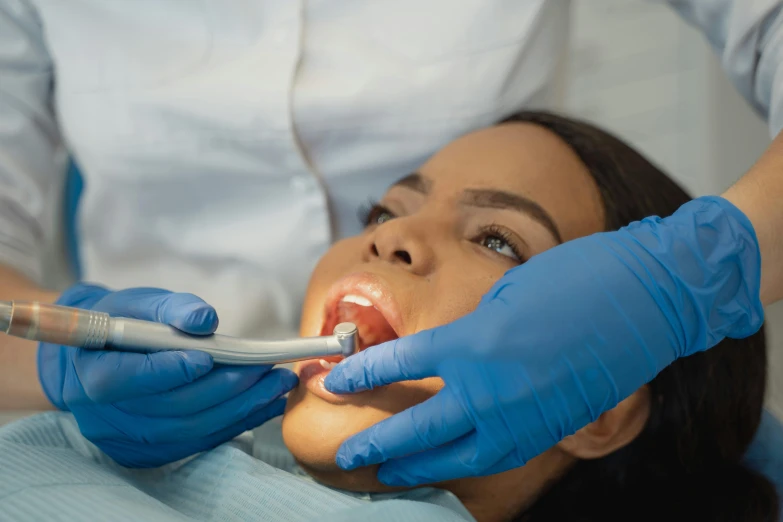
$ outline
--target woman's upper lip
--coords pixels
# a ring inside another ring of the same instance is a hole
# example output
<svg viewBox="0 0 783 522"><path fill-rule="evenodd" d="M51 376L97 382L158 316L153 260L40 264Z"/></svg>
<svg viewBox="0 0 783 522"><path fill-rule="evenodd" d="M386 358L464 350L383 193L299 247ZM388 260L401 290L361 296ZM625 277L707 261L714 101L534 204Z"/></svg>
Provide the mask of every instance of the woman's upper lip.
<svg viewBox="0 0 783 522"><path fill-rule="evenodd" d="M335 311L341 300L347 295L354 295L366 298L383 316L398 336L403 335L403 328L400 310L386 282L378 275L368 272L359 272L350 274L338 280L329 290L326 295L324 313L324 328L331 314ZM325 332L326 336L332 332Z"/></svg>

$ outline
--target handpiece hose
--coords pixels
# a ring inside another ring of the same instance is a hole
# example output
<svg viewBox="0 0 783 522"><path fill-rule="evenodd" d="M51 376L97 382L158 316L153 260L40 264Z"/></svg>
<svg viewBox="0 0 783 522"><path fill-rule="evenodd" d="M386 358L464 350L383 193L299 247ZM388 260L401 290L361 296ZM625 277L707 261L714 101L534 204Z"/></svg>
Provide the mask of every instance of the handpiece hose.
<svg viewBox="0 0 783 522"><path fill-rule="evenodd" d="M92 350L113 350L145 353L163 350L196 350L209 353L216 363L237 365L276 364L321 357L340 356L348 357L358 351L358 331L354 323L340 323L335 327L334 335L317 337L280 340L250 340L215 334L206 336L189 335L169 326L153 322L111 317L106 313L34 302L0 302L0 331L13 336L31 340Z"/></svg>

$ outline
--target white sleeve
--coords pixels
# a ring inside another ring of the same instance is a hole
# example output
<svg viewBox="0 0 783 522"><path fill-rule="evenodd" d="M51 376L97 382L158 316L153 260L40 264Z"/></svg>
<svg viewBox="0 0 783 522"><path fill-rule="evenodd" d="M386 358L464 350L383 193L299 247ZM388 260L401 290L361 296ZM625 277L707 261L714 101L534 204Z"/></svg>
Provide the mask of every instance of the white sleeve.
<svg viewBox="0 0 783 522"><path fill-rule="evenodd" d="M41 280L43 249L53 237L52 203L57 201L53 191L61 188L65 172L61 150L61 140L53 109L53 67L44 39L41 23L34 8L25 0L0 0L0 263L13 267L37 281Z"/></svg>
<svg viewBox="0 0 783 522"><path fill-rule="evenodd" d="M783 0L663 0L680 13L684 19L701 30L720 57L723 68L740 92L763 117L767 118L772 136L776 136L783 128Z"/></svg>

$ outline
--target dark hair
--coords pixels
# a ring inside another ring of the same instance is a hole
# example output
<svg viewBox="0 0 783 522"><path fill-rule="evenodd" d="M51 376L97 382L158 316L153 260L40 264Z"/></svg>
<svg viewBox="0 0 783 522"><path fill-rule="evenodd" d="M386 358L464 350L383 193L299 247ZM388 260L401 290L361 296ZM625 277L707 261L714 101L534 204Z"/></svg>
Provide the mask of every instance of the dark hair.
<svg viewBox="0 0 783 522"><path fill-rule="evenodd" d="M775 489L767 479L742 464L742 458L753 438L761 419L765 390L767 362L764 330L742 340L726 339L710 350L678 360L649 383L651 401L649 418L641 434L628 445L603 458L578 462L518 519L528 521L551 520L562 521L651 520L747 521L757 522L778 520L778 501ZM600 192L605 207L605 230L613 230L651 215L668 216L690 199L687 193L663 172L625 142L587 123L544 112L520 112L501 122L530 123L548 129L570 146L590 172Z"/></svg>

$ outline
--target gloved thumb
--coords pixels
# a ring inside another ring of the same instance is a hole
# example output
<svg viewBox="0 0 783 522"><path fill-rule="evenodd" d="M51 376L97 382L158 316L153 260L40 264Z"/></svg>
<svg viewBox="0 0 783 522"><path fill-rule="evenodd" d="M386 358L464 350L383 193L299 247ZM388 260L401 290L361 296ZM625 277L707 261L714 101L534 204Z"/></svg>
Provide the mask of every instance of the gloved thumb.
<svg viewBox="0 0 783 522"><path fill-rule="evenodd" d="M170 294L163 299L159 307L159 315L163 322L190 334L199 335L206 335L214 333L218 326L218 317L214 308L195 295L183 293Z"/></svg>
<svg viewBox="0 0 783 522"><path fill-rule="evenodd" d="M365 350L344 360L329 373L325 379L325 388L334 393L351 393L364 391L404 380L415 380L435 376L436 359L427 355L433 352L430 349L434 330L427 330L378 345Z"/></svg>
<svg viewBox="0 0 783 522"><path fill-rule="evenodd" d="M172 326L190 334L199 335L207 335L215 332L218 325L218 317L214 308L195 295L184 293L173 293L166 290L154 288L134 288L115 292L103 298L93 309L104 312L111 315L158 322Z"/></svg>

